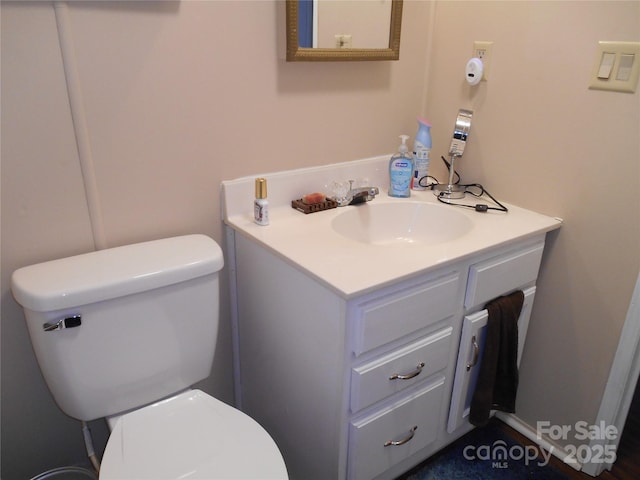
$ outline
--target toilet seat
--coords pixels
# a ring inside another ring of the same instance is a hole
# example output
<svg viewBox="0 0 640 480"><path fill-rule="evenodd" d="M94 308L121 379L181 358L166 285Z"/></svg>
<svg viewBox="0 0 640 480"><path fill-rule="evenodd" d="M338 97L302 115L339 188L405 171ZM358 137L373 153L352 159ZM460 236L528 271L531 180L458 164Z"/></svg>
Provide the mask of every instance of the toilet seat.
<svg viewBox="0 0 640 480"><path fill-rule="evenodd" d="M118 419L110 435L102 461L100 480L119 479L288 479L283 458L272 438L255 420L238 410L198 390L189 390L173 397L124 415Z"/></svg>

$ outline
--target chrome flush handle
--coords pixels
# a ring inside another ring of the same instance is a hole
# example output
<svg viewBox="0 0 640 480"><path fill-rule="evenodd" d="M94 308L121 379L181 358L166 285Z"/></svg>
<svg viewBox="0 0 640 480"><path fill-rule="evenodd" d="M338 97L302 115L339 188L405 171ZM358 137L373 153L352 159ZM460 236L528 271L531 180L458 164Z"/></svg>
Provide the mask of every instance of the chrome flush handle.
<svg viewBox="0 0 640 480"><path fill-rule="evenodd" d="M62 330L62 329L79 327L81 324L81 315L76 315L72 316L63 318L56 322L48 322L43 324L43 330L48 332L49 331L53 331Z"/></svg>

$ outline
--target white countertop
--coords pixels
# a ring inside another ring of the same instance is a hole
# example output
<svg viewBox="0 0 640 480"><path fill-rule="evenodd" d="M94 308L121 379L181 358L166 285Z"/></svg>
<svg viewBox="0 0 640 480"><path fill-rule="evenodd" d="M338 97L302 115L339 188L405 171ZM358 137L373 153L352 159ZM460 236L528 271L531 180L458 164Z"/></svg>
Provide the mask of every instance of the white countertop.
<svg viewBox="0 0 640 480"><path fill-rule="evenodd" d="M374 288L438 268L492 248L545 233L559 227L562 221L508 204L509 213L493 211L479 213L472 209L452 206L441 206L468 217L473 224L469 232L454 240L430 245L419 243L404 243L385 245L372 245L349 239L335 232L331 225L332 219L350 209L367 209L375 204L399 202L422 202L440 204L432 191L413 192L410 199L391 198L387 195L386 174L387 156L344 164L265 175L276 200L270 206L270 226L258 226L253 221L253 176L223 183L223 220L238 233L261 244L293 265L303 270L346 298L367 292ZM291 200L316 190L322 191L324 183L317 184L315 189L309 187L314 183L306 176L306 172L319 183L321 178L343 180L344 166L365 172L359 177L370 177L372 186L379 186L380 194L372 201L361 205L341 207L309 214L301 213L291 207ZM305 190L292 190L288 180L293 180ZM473 204L480 203L472 196L459 201ZM363 170L364 165L373 168Z"/></svg>

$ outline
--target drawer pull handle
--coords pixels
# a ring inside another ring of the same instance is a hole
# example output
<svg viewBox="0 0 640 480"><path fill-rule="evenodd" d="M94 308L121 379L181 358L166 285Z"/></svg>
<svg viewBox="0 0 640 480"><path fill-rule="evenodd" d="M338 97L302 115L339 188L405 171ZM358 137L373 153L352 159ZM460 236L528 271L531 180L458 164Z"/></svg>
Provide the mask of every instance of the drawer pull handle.
<svg viewBox="0 0 640 480"><path fill-rule="evenodd" d="M468 371L477 364L479 356L479 346L476 339L476 338L475 334L472 338L472 343L474 351L473 358L471 362L466 364L466 370Z"/></svg>
<svg viewBox="0 0 640 480"><path fill-rule="evenodd" d="M392 374L389 378L389 380L393 380L397 379L401 380L405 380L413 378L420 374L425 366L425 362L420 362L417 366L415 371L411 373L407 374Z"/></svg>
<svg viewBox="0 0 640 480"><path fill-rule="evenodd" d="M403 440L393 441L389 440L384 443L384 447L391 446L399 446L405 444L411 440L414 436L418 427L417 425L410 429L408 436L402 439Z"/></svg>

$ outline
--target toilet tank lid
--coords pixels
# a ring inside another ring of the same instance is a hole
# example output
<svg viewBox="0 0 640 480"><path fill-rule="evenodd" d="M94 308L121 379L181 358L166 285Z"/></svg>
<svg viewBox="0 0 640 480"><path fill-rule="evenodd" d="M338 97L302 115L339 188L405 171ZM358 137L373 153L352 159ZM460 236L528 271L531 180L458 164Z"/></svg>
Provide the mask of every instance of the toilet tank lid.
<svg viewBox="0 0 640 480"><path fill-rule="evenodd" d="M15 298L23 307L36 311L54 311L124 296L178 283L217 272L222 269L224 262L221 248L214 240L204 235L194 234L117 247L33 265L16 270L12 276L12 290Z"/></svg>

